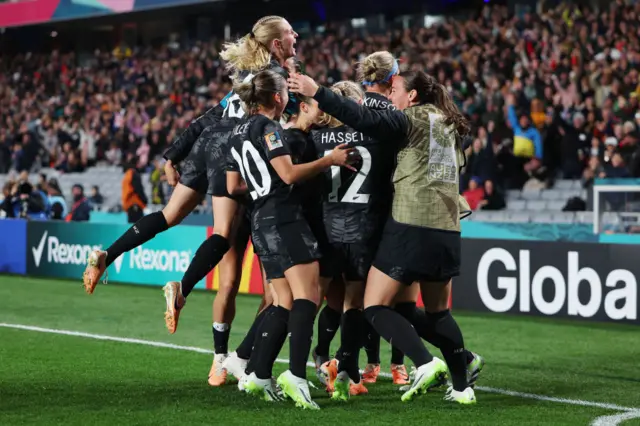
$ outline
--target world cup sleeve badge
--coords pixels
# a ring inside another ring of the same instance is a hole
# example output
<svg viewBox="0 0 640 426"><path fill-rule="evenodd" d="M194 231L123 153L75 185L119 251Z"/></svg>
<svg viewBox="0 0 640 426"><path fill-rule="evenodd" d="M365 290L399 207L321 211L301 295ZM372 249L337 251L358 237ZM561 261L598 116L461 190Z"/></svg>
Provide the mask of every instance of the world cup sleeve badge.
<svg viewBox="0 0 640 426"><path fill-rule="evenodd" d="M264 137L268 147L270 151L283 147L283 144L278 132L273 132L266 134Z"/></svg>

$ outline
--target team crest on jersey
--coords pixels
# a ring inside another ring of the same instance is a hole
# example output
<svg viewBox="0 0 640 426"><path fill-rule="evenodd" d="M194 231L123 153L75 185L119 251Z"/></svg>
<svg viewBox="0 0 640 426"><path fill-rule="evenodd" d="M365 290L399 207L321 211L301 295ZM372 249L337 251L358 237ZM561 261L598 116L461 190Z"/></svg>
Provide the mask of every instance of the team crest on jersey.
<svg viewBox="0 0 640 426"><path fill-rule="evenodd" d="M273 132L266 134L264 137L268 147L269 147L269 150L273 150L284 147L283 146L283 144L278 132Z"/></svg>

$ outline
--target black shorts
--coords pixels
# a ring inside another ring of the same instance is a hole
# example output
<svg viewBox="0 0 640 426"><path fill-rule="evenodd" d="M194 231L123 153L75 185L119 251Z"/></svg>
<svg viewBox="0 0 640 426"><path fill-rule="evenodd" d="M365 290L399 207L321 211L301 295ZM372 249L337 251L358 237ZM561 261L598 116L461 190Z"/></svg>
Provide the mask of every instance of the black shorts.
<svg viewBox="0 0 640 426"><path fill-rule="evenodd" d="M205 159L206 141L202 138L198 138L187 156L180 164L180 183L194 190L203 195L207 193L208 189L207 170Z"/></svg>
<svg viewBox="0 0 640 426"><path fill-rule="evenodd" d="M374 258L376 251L376 245L361 243L332 243L329 250L326 255L323 253L324 262L328 265L326 267L331 277L343 277L347 281L365 281Z"/></svg>
<svg viewBox="0 0 640 426"><path fill-rule="evenodd" d="M320 210L312 212L306 212L303 214L318 244L318 248L322 257L319 259L320 277L326 278L330 278L334 277L333 270L330 260L330 254L332 249L327 237L325 226L322 217L321 211Z"/></svg>
<svg viewBox="0 0 640 426"><path fill-rule="evenodd" d="M373 264L378 269L393 279L408 285L416 281L445 281L459 275L461 256L461 237L459 232L439 230L408 225L396 222L391 216L385 226L382 239Z"/></svg>
<svg viewBox="0 0 640 426"><path fill-rule="evenodd" d="M224 197L229 196L226 184L226 169L227 143L233 129L232 126L222 126L218 124L205 128L194 144L188 155L181 164L181 176L180 183L203 194L208 194L214 196Z"/></svg>
<svg viewBox="0 0 640 426"><path fill-rule="evenodd" d="M321 254L316 240L307 222L301 219L296 221L286 223L260 222L252 221L251 228L251 236L255 252L259 257L263 265L268 280L284 278L285 271L296 265L309 263L321 258Z"/></svg>

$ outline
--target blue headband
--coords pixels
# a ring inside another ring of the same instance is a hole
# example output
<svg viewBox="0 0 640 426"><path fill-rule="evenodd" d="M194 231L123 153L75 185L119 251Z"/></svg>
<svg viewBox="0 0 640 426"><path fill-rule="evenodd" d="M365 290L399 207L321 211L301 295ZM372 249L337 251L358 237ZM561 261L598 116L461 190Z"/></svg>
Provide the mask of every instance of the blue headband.
<svg viewBox="0 0 640 426"><path fill-rule="evenodd" d="M379 81L367 82L369 81L364 81L361 83L365 86L373 86L374 84L383 83L388 83L394 75L398 74L399 68L399 66L397 60L394 60L394 63L392 69L387 76L383 79Z"/></svg>

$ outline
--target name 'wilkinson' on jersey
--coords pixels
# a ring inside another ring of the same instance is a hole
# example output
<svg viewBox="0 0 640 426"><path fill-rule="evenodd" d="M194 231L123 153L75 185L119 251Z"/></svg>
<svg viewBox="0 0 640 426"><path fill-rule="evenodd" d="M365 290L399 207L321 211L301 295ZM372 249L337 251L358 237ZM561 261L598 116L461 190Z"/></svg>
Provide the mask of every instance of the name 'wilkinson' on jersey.
<svg viewBox="0 0 640 426"><path fill-rule="evenodd" d="M361 142L365 140L365 136L359 132L327 132L321 134L321 143L324 144L339 143L337 144L346 143L350 143Z"/></svg>

